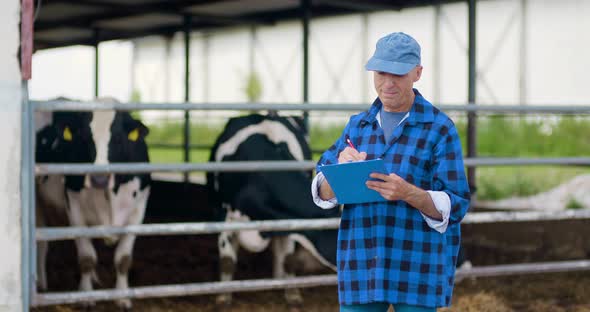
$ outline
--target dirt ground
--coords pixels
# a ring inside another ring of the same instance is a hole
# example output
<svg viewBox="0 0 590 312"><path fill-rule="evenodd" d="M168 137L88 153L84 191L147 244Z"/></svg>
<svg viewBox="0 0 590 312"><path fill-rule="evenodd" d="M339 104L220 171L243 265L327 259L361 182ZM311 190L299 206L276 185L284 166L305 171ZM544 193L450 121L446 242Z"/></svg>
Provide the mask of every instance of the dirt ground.
<svg viewBox="0 0 590 312"><path fill-rule="evenodd" d="M588 258L590 250L590 227L587 220L556 222L537 222L467 225L463 225L463 240L467 256L475 266L499 264L567 260ZM438 309L445 312L528 311L551 312L570 311L575 312L590 311L590 272L571 272L503 277L466 279L456 285L452 308ZM130 285L135 286L180 283L193 283L217 280L216 239L214 235L201 236L141 237L137 240L134 256L134 264L130 273ZM158 312L189 311L233 311L237 312L266 311L288 311L281 291L235 293L233 305L224 309L215 305L215 297L211 295L177 298L134 300L134 311ZM50 248L48 278L51 291L76 290L78 277L74 246L72 242L56 242ZM303 290L304 302L301 311L338 311L336 287L317 287ZM271 276L270 254L266 252L258 255L241 254L236 279L266 278ZM113 250L97 241L99 257L98 274L101 280L101 288L112 288L114 284L113 266L112 262ZM75 304L32 309L37 312L72 312L85 310ZM118 310L112 302L100 302L91 311L104 312Z"/></svg>

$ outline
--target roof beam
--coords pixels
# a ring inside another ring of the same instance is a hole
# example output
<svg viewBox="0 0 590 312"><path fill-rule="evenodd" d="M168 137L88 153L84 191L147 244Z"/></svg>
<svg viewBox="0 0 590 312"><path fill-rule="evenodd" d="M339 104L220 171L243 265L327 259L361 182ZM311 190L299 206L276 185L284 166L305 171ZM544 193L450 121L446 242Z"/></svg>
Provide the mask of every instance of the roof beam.
<svg viewBox="0 0 590 312"><path fill-rule="evenodd" d="M137 6L115 4L103 6L96 1L88 0L76 2L84 5L90 5L109 9L108 11L99 13L45 22L39 21L35 23L36 30L40 31L66 27L77 28L90 28L94 27L96 23L123 18L151 14L165 14L185 16L189 14L194 22L202 22L219 24L224 25L270 25L274 24L274 20L269 18L244 18L240 17L236 18L230 17L199 14L193 14L186 11L189 6L194 4L194 1L186 0L171 2L155 3L147 5ZM63 0L56 0L65 3L72 3L71 1Z"/></svg>
<svg viewBox="0 0 590 312"><path fill-rule="evenodd" d="M126 31L101 29L99 35L99 41L103 41L123 39L130 39L143 37L151 35L159 35L163 36L172 35L183 30L183 24L169 26L148 28L140 30ZM86 39L82 39L78 38L73 40L56 41L52 40L35 39L35 44L40 49L56 48L74 45L83 45L94 46L96 39L89 37ZM198 25L199 30L204 30L216 28L220 28L220 26L212 25ZM191 29L195 28L194 24Z"/></svg>
<svg viewBox="0 0 590 312"><path fill-rule="evenodd" d="M355 11L367 11L390 10L394 10L398 11L402 9L402 5L395 1L372 1L364 0L366 1L346 0L315 0L313 5L326 5L334 7L347 9Z"/></svg>

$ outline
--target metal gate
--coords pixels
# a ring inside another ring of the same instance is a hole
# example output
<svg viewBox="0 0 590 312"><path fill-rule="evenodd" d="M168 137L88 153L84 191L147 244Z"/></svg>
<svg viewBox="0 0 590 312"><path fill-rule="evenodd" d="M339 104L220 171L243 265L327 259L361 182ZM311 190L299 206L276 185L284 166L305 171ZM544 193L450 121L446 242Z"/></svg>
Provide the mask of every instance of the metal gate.
<svg viewBox="0 0 590 312"><path fill-rule="evenodd" d="M24 294L30 306L41 306L88 301L112 300L126 298L170 297L231 292L267 290L271 289L336 285L337 281L336 275L321 275L279 279L264 279L139 287L122 290L97 290L85 292L36 293L36 241L70 240L80 236L93 238L130 233L138 235L175 235L217 233L224 231L256 230L263 231L286 230L335 229L339 227L339 219L258 221L246 222L218 222L147 224L119 227L93 227L35 228L34 176L50 174L115 173L214 171L221 172L253 171L310 170L315 169L315 161L260 161L221 163L183 163L173 164L131 163L102 165L80 164L34 164L34 135L33 114L34 110L45 111L141 110L248 110L331 111L346 111L355 112L366 110L367 105L303 104L195 104L189 103L179 104L157 103L150 104L128 103L99 103L50 101L46 102L30 101L26 106L26 121L23 127L23 144L27 153L23 155L23 161L27 163L23 185L23 218L30 222L23 229L24 248L28 254L23 264L27 279L22 280L29 293ZM518 264L477 267L457 271L457 277L495 276L514 274L590 270L590 260ZM466 216L462 223L514 222L544 220L590 219L590 210L568 210L557 212L511 212L471 213ZM590 107L529 106L440 105L442 111L502 113L573 114L590 114ZM466 158L465 166L534 165L590 165L590 157L563 158Z"/></svg>

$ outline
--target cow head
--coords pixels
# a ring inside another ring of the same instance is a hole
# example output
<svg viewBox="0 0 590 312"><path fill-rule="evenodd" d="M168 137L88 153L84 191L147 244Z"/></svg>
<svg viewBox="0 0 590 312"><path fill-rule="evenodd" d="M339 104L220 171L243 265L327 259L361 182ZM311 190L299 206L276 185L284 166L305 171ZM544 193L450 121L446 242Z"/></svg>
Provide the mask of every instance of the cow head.
<svg viewBox="0 0 590 312"><path fill-rule="evenodd" d="M145 138L149 132L148 128L138 120L133 118L128 112L102 111L92 112L53 112L51 124L38 131L36 141L36 156L37 162L61 163L90 163L100 165L112 163L137 162L149 162L149 158ZM104 198L108 199L110 209L102 208L96 210L97 223L119 226L127 224L130 217L133 213L138 201L145 201L149 192L146 192L151 180L149 174L88 174L84 175L65 175L65 181L66 191L80 193L83 189L92 190L96 193L101 193Z"/></svg>

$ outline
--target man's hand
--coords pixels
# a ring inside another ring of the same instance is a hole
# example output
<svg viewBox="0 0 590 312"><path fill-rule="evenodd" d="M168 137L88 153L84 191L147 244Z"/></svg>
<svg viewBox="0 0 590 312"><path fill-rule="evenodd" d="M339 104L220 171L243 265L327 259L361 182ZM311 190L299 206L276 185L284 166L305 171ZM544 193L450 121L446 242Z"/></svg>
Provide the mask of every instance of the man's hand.
<svg viewBox="0 0 590 312"><path fill-rule="evenodd" d="M338 163L344 163L354 161L361 161L366 159L367 155L364 151L360 153L357 150L350 147L346 147L339 155L338 159ZM327 180L326 180L320 185L319 195L321 199L326 200L330 199L335 197L335 195Z"/></svg>
<svg viewBox="0 0 590 312"><path fill-rule="evenodd" d="M408 194L412 191L413 185L412 185L394 173L388 175L380 173L373 173L369 176L372 178L381 180L383 181L374 181L370 180L366 182L367 187L378 192L383 197L389 201L400 200L405 200Z"/></svg>
<svg viewBox="0 0 590 312"><path fill-rule="evenodd" d="M346 147L339 155L338 159L338 163L343 163L355 161L360 161L365 160L367 156L366 152L358 152L357 150L350 147Z"/></svg>
<svg viewBox="0 0 590 312"><path fill-rule="evenodd" d="M383 181L367 181L366 184L368 188L376 191L383 197L389 201L402 200L434 219L442 220L442 216L435 206L429 194L425 191L409 183L394 173L388 175L379 173L372 173L369 177Z"/></svg>

